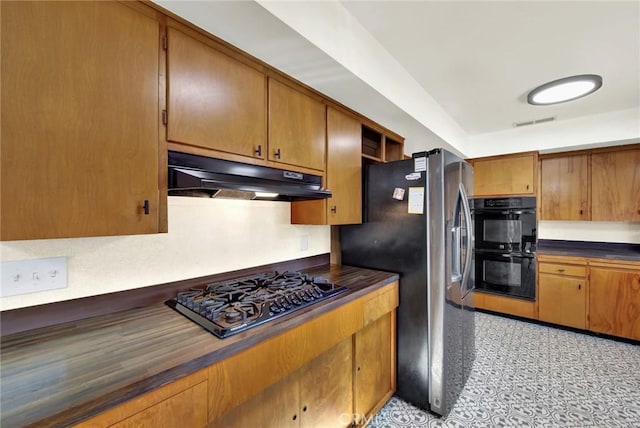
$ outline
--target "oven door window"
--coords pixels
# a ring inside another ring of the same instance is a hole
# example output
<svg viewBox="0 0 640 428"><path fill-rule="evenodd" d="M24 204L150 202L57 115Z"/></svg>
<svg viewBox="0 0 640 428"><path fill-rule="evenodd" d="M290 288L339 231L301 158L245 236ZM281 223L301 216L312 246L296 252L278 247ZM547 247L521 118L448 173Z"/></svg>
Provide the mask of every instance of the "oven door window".
<svg viewBox="0 0 640 428"><path fill-rule="evenodd" d="M483 238L485 242L511 244L520 243L522 238L522 225L520 220L494 219L490 220L488 219L483 221Z"/></svg>
<svg viewBox="0 0 640 428"><path fill-rule="evenodd" d="M512 263L508 261L483 260L483 279L485 283L487 283L499 286L514 287L521 287L522 275L522 266L518 263Z"/></svg>
<svg viewBox="0 0 640 428"><path fill-rule="evenodd" d="M497 254L486 253L476 250L476 288L489 292L513 297L517 297L529 299L535 299L535 267L536 263L534 257L509 254Z"/></svg>

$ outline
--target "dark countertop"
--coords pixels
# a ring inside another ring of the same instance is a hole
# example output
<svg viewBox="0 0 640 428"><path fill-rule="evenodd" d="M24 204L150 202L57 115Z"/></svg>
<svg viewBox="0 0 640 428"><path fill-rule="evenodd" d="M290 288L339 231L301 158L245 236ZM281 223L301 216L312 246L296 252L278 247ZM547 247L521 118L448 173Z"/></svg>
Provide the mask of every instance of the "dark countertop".
<svg viewBox="0 0 640 428"><path fill-rule="evenodd" d="M339 285L347 287L349 291L286 316L225 339L219 339L161 302L143 307L8 335L2 337L0 369L1 407L0 426L7 428L21 426L65 426L82 421L114 406L206 367L397 280L397 274L336 265L325 265L301 270L312 275L326 278Z"/></svg>
<svg viewBox="0 0 640 428"><path fill-rule="evenodd" d="M617 260L636 261L640 261L640 245L636 244L612 243L599 242L579 241L547 240L539 240L537 247L537 254L594 258Z"/></svg>

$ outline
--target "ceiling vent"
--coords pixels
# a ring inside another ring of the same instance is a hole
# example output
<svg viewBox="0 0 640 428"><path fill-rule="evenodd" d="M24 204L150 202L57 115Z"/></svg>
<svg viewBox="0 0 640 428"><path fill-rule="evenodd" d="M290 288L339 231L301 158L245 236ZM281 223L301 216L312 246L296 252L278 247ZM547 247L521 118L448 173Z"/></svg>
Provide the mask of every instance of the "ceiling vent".
<svg viewBox="0 0 640 428"><path fill-rule="evenodd" d="M517 122L513 122L513 127L519 127L538 124L552 121L556 120L556 116L552 116L552 117L543 118L529 121Z"/></svg>

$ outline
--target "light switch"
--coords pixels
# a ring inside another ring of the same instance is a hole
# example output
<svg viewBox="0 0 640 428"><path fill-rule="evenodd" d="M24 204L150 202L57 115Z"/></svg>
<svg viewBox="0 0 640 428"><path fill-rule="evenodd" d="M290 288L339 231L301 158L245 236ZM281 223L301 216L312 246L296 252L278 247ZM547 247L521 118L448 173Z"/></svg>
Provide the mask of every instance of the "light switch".
<svg viewBox="0 0 640 428"><path fill-rule="evenodd" d="M14 261L3 261L0 266L1 272L1 279L0 296L4 297L9 296L31 293L63 288L67 287L67 257L54 257L50 258L34 259Z"/></svg>

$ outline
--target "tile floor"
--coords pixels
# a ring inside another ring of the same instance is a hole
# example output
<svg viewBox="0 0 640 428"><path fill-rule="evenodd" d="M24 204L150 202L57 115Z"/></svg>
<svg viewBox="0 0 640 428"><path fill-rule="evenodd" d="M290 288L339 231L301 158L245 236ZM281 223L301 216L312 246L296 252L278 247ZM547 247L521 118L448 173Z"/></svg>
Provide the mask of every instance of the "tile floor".
<svg viewBox="0 0 640 428"><path fill-rule="evenodd" d="M440 419L394 396L368 425L373 428L394 427L510 427L579 428L640 427L640 346L477 312L476 317L476 337L477 355L469 380L448 417Z"/></svg>

